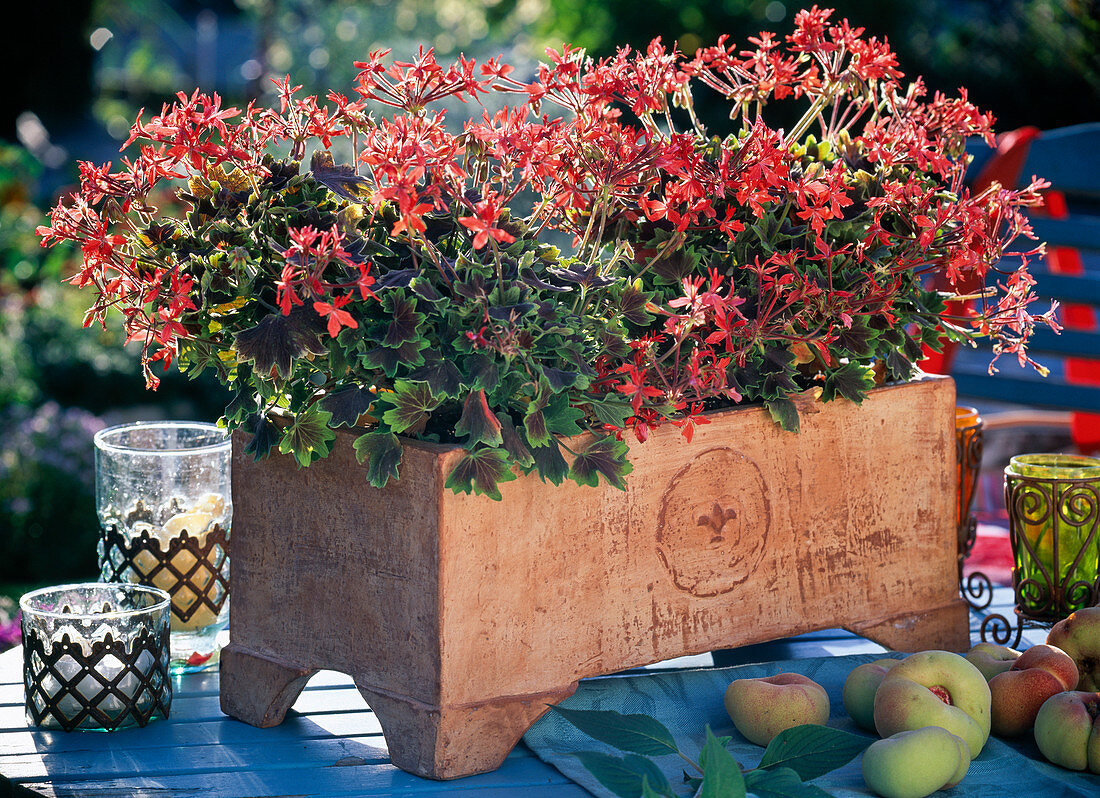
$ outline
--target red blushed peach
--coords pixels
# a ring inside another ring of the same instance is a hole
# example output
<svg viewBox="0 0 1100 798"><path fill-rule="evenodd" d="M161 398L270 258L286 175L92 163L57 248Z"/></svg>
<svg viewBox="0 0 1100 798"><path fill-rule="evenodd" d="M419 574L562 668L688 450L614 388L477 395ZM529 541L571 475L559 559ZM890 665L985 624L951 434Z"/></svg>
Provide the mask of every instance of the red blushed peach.
<svg viewBox="0 0 1100 798"><path fill-rule="evenodd" d="M993 677L989 682L991 697L991 731L998 736L1017 736L1025 733L1033 726L1038 712L1047 699L1059 693L1076 687L1078 676L1075 663L1064 651L1049 645L1037 645L1025 651L1008 670Z"/></svg>
<svg viewBox="0 0 1100 798"><path fill-rule="evenodd" d="M1078 689L1085 691L1100 691L1100 607L1089 607L1077 611L1053 626L1046 639L1046 643L1064 650L1075 662L1079 673Z"/></svg>
<svg viewBox="0 0 1100 798"><path fill-rule="evenodd" d="M1042 754L1051 762L1067 769L1100 773L1100 693L1080 691L1066 691L1053 696L1044 703L1036 717L1034 732L1036 742Z"/></svg>
<svg viewBox="0 0 1100 798"><path fill-rule="evenodd" d="M772 677L738 679L730 684L725 694L725 707L738 731L748 740L764 747L780 732L792 727L805 724L824 725L828 720L830 708L828 696L825 689L809 678L795 673L783 673Z"/></svg>

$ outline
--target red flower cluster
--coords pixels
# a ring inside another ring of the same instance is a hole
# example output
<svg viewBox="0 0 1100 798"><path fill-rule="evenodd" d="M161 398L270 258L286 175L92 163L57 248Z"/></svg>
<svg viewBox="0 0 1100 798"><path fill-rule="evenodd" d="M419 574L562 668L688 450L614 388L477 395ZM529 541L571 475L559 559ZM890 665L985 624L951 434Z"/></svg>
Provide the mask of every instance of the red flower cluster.
<svg viewBox="0 0 1100 798"><path fill-rule="evenodd" d="M431 49L387 66L388 51L373 52L359 66L355 100L330 92L327 107L284 80L278 83L279 109L223 108L217 95L185 94L146 123L140 114L125 145L139 148L117 171L82 163L80 189L54 209L42 241L75 240L84 250L84 268L72 280L99 293L87 320L101 320L109 306L122 309L130 337L145 343L147 361L170 362L192 331L187 319L206 309L172 237L205 221L203 203L234 203L240 218L273 243L271 280L282 315L299 305L313 307L331 336L358 325L348 305L373 298L369 262L344 248L345 230L300 226L273 231L248 201L284 179L266 153L283 145L296 163L311 145L327 151L335 138L349 138L357 159L353 168L315 160L312 174L343 202L363 208L360 228L385 218L389 237L409 242L429 266L449 276L449 255L427 233L431 214L451 214L468 235L463 245L491 259L515 239L517 219L533 236L548 228L571 233L586 286L577 306L592 313L595 328L609 323L617 307L599 288L635 283L654 325L633 331L626 360L600 357L598 384L629 398L633 415L626 424L639 436L673 415L689 437L707 400L740 401L745 390L735 371L779 348L839 370L834 344L868 320L893 325L925 274L940 273L953 285L1004 267L1012 241L1032 235L1020 209L1039 203L1040 180L1020 192L995 187L975 197L964 185L964 141L976 135L991 140L991 118L962 98L928 97L919 80L906 87L889 46L816 7L796 15L794 31L783 40L763 32L742 50L724 38L689 57L655 40L643 53L626 48L601 61L565 45L526 82L498 60L439 65ZM969 323L1027 363L1026 338L1037 321L1054 324L1052 311L1032 317L1026 263L1034 251L1015 254L1020 266L1005 272L999 301ZM518 104L449 131L434 104L448 97L475 101L488 90L512 93ZM712 90L728 100L739 129L723 138L711 136L695 115L693 91ZM191 211L158 226L157 186L186 182ZM768 125L771 105L800 101L806 112L788 131ZM483 348L505 339L489 318L470 338ZM232 265L232 248L210 228L208 257L221 251ZM367 112L374 102L395 110L377 121Z"/></svg>

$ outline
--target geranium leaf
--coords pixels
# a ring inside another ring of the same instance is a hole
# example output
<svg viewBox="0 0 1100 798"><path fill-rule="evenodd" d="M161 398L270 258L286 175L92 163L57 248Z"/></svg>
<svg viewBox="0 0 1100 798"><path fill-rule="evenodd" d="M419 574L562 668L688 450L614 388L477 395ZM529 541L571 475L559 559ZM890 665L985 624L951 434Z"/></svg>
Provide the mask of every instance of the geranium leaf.
<svg viewBox="0 0 1100 798"><path fill-rule="evenodd" d="M532 445L531 452L538 473L542 481L551 483L558 486L568 474L569 466L561 452L560 444L554 439L547 437L548 444L541 446ZM527 438L530 442L529 432Z"/></svg>
<svg viewBox="0 0 1100 798"><path fill-rule="evenodd" d="M546 427L546 421L542 410L536 409L533 405L529 407L524 419L524 426L527 436L528 441L535 447L544 447L548 445L552 439Z"/></svg>
<svg viewBox="0 0 1100 798"><path fill-rule="evenodd" d="M502 444L514 463L525 469L534 464L534 459L530 451L509 415L501 412L495 415L501 426Z"/></svg>
<svg viewBox="0 0 1100 798"><path fill-rule="evenodd" d="M845 350L855 357L866 357L874 351L875 343L878 333L861 318L856 318L849 329L840 328L835 345Z"/></svg>
<svg viewBox="0 0 1100 798"><path fill-rule="evenodd" d="M446 479L445 486L456 492L482 494L498 501L502 499L497 483L515 480L517 476L511 471L507 453L501 449L483 447L472 451L466 449Z"/></svg>
<svg viewBox="0 0 1100 798"><path fill-rule="evenodd" d="M333 426L355 426L360 416L368 411L376 396L374 392L368 388L357 385L351 385L344 388L339 389L325 396L320 402L321 406L332 415L330 423Z"/></svg>
<svg viewBox="0 0 1100 798"><path fill-rule="evenodd" d="M394 384L394 392L380 395L379 400L393 406L382 414L382 419L394 433L405 433L409 435L416 435L423 431L432 411L438 407L441 400L434 395L427 383L398 380Z"/></svg>
<svg viewBox="0 0 1100 798"><path fill-rule="evenodd" d="M255 413L246 426L252 433L252 437L244 449L245 454L252 454L255 461L267 457L272 447L277 444L280 434L279 428L263 414Z"/></svg>
<svg viewBox="0 0 1100 798"><path fill-rule="evenodd" d="M543 374L552 392L559 393L569 388L576 386L583 388L587 387L588 381L577 373L544 366L542 369Z"/></svg>
<svg viewBox="0 0 1100 798"><path fill-rule="evenodd" d="M772 418L782 429L789 432L798 433L800 429L800 422L797 407L793 401L785 396L777 399L766 400L764 404Z"/></svg>
<svg viewBox="0 0 1100 798"><path fill-rule="evenodd" d="M452 396L458 393L461 385L461 374L451 361L440 356L437 352L430 350L424 354L424 364L409 374L409 379L427 382L435 394L443 396Z"/></svg>
<svg viewBox="0 0 1100 798"><path fill-rule="evenodd" d="M706 742L700 756L700 763L704 776L695 798L743 798L746 794L746 785L739 765L732 755L722 745L712 732L708 724L706 728Z"/></svg>
<svg viewBox="0 0 1100 798"><path fill-rule="evenodd" d="M246 385L234 394L234 396L230 403L226 406L224 413L227 420L232 421L236 421L245 419L257 410L257 404L255 392L250 386Z"/></svg>
<svg viewBox="0 0 1100 798"><path fill-rule="evenodd" d="M310 169L313 178L327 187L334 193L346 199L360 203L370 196L369 182L358 176L350 165L335 165L331 154L327 151L319 150L312 155Z"/></svg>
<svg viewBox="0 0 1100 798"><path fill-rule="evenodd" d="M392 317L382 341L383 346L391 348L398 348L404 343L415 340L419 337L418 328L425 318L424 314L417 312L415 301L404 297L402 293L395 291L384 295L383 306L390 313Z"/></svg>
<svg viewBox="0 0 1100 798"><path fill-rule="evenodd" d="M462 414L455 426L455 433L456 437L469 436L464 446L471 448L482 443L496 447L502 443L501 424L492 413L488 406L487 398L483 390L476 390L469 393L464 403Z"/></svg>
<svg viewBox="0 0 1100 798"><path fill-rule="evenodd" d="M400 366L413 367L418 366L424 362L422 350L429 345L426 340L419 338L407 341L395 348L390 348L382 346L373 348L363 355L363 361L369 368L381 368L390 377L395 376Z"/></svg>
<svg viewBox="0 0 1100 798"><path fill-rule="evenodd" d="M636 798L643 793L642 782L646 779L656 795L674 795L671 785L660 769L652 761L631 753L622 758L599 752L584 751L573 754L589 772L605 787L620 798Z"/></svg>
<svg viewBox="0 0 1100 798"><path fill-rule="evenodd" d="M647 304L653 297L652 293L639 290L631 285L627 285L623 289L617 299L615 305L618 311L618 315L635 325L646 326L652 322L653 316L645 309Z"/></svg>
<svg viewBox="0 0 1100 798"><path fill-rule="evenodd" d="M609 710L577 710L551 705L550 709L588 736L622 751L649 756L655 756L679 753L673 737L667 728L654 718L641 714L623 714Z"/></svg>
<svg viewBox="0 0 1100 798"><path fill-rule="evenodd" d="M633 467L626 458L628 448L625 443L609 436L596 440L585 449L577 454L570 469L569 476L581 485L597 486L598 478L601 474L609 484L621 490L625 489L623 478L632 471Z"/></svg>
<svg viewBox="0 0 1100 798"><path fill-rule="evenodd" d="M239 361L254 361L256 373L269 374L275 368L284 378L290 375L294 360L308 353L323 354L327 351L321 341L321 333L325 328L316 311L302 307L294 307L288 316L277 313L266 316L255 326L239 332L234 339Z"/></svg>
<svg viewBox="0 0 1100 798"><path fill-rule="evenodd" d="M873 387L873 382L868 376L866 368L856 363L848 363L826 374L822 395L823 401L829 401L838 396L842 396L858 404L862 402L868 390Z"/></svg>
<svg viewBox="0 0 1100 798"><path fill-rule="evenodd" d="M280 452L293 454L300 467L308 466L313 460L327 457L336 434L328 425L332 414L319 408L318 404L313 404L298 413L289 427L284 431L279 447Z"/></svg>
<svg viewBox="0 0 1100 798"><path fill-rule="evenodd" d="M872 740L864 736L820 725L804 724L783 731L769 742L759 766L762 770L785 766L794 770L802 780L807 781L829 772L844 765L869 746Z"/></svg>
<svg viewBox="0 0 1100 798"><path fill-rule="evenodd" d="M789 768L784 767L771 770L752 770L745 774L745 787L759 798L829 798L830 794L816 785L804 783L795 771Z"/></svg>
<svg viewBox="0 0 1100 798"><path fill-rule="evenodd" d="M358 462L367 464L367 480L372 486L380 488L385 486L389 479L398 480L398 467L402 458L402 449L399 439L391 432L375 431L358 436L353 444Z"/></svg>
<svg viewBox="0 0 1100 798"><path fill-rule="evenodd" d="M568 437L579 434L583 429L576 423L584 418L583 411L570 406L568 398L565 394L558 394L551 399L544 411L546 422L546 428L548 432Z"/></svg>
<svg viewBox="0 0 1100 798"><path fill-rule="evenodd" d="M589 405L592 415L601 423L617 428L621 428L625 425L626 419L633 415L629 401L610 396L598 401L592 401Z"/></svg>
<svg viewBox="0 0 1100 798"><path fill-rule="evenodd" d="M466 372L471 379L467 382L474 388L492 392L499 384L499 372L496 362L489 356L479 353L475 353L466 358L464 365Z"/></svg>

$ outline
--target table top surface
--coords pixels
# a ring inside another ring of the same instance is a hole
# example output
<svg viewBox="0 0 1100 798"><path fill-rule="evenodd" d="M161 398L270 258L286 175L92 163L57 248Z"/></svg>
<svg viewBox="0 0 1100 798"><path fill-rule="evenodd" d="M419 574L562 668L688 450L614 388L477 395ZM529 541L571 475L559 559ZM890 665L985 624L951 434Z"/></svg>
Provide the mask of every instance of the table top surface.
<svg viewBox="0 0 1100 798"><path fill-rule="evenodd" d="M309 683L281 726L259 730L220 713L217 671L175 677L171 717L146 726L109 733L43 731L28 726L24 716L21 649L0 653L0 774L14 784L44 796L208 796L212 798L255 796L426 796L461 793L488 798L510 796L579 798L588 794L520 743L497 771L447 782L435 782L410 775L391 765L378 721L347 676L321 671ZM841 630L824 630L781 641L664 662L648 669L693 668L797 658L885 651L881 646ZM971 614L971 639L977 643L982 616L992 611L1012 617L1012 590L998 587L989 611ZM1044 642L1046 630L1026 629L1019 647Z"/></svg>

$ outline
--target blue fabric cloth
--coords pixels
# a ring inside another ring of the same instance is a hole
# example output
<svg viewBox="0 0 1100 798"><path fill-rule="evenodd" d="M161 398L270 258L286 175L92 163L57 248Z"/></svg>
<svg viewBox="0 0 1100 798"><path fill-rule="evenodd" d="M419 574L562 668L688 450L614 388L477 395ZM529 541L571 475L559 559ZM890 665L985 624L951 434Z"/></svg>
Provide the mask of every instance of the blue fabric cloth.
<svg viewBox="0 0 1100 798"><path fill-rule="evenodd" d="M585 680L574 695L561 704L567 708L612 710L626 714L641 713L656 718L670 730L681 750L696 760L704 740L704 726L708 723L715 734L733 736L729 750L744 768L757 766L764 749L745 740L734 728L723 706L724 689L735 679L769 676L784 672L798 672L815 680L828 691L831 707L829 726L866 735L846 716L841 699L844 680L855 665L889 656L903 655L858 654L845 656L782 661L725 668L659 672ZM1004 798L1009 795L1030 798L1097 798L1100 794L1100 776L1072 772L1047 763L1029 736L1009 743L992 736L960 785L934 795L947 797ZM554 713L547 714L527 732L523 741L541 758L594 795L607 798L614 796L583 768L573 754L579 751L617 752L582 733ZM851 763L811 782L838 798L873 796L863 782L859 756ZM673 785L682 785L683 761L672 755L655 759Z"/></svg>

